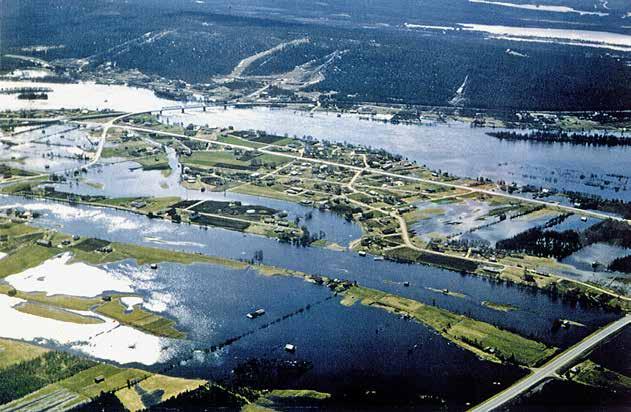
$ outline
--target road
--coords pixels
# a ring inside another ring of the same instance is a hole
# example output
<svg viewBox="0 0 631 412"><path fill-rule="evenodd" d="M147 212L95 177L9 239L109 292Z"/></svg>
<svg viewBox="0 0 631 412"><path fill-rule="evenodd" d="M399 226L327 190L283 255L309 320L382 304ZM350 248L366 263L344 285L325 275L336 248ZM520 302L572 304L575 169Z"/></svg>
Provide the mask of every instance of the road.
<svg viewBox="0 0 631 412"><path fill-rule="evenodd" d="M631 224L631 220L598 212L585 210L536 199L532 199L500 192L427 179L414 176L404 175L389 172L382 170L369 167L364 156L365 167L360 167L326 160L302 157L301 155L273 151L262 148L256 149L251 147L226 143L193 137L182 134L132 126L124 126L115 124L118 120L135 115L161 111L159 109L151 111L145 111L125 114L117 117L104 125L101 143L104 143L104 137L109 129L114 127L150 133L155 133L169 136L182 138L225 146L230 146L249 151L256 151L267 154L283 157L333 166L352 170L356 172L364 172L391 177L399 179L434 185L505 198L533 204L541 205L573 213L595 217L601 219L611 219L624 222ZM98 161L102 147L101 145L94 159Z"/></svg>
<svg viewBox="0 0 631 412"><path fill-rule="evenodd" d="M117 127L125 129L149 133L154 133L208 143L212 143L221 146L229 146L246 151L253 151L288 158L295 160L304 161L347 169L356 172L353 182L363 173L371 173L383 175L405 180L409 180L441 186L448 187L512 199L524 202L538 204L574 213L593 216L603 219L613 219L631 224L631 220L611 216L597 212L593 212L543 201L477 188L420 178L412 176L402 175L368 167L360 167L326 160L303 157L299 154L294 154L269 150L262 148L255 148L212 140L204 139L177 133L156 130L133 126L113 125L110 127ZM378 210L390 215L399 221L403 241L409 247L427 253L439 255L446 255L444 253L421 248L413 244L409 236L405 220L396 213L390 213L386 211ZM631 300L631 297L620 295L602 288L567 277L555 275L559 278L577 283L613 297L627 301ZM452 257L466 260L482 264L491 264L489 262L479 259L447 255Z"/></svg>
<svg viewBox="0 0 631 412"><path fill-rule="evenodd" d="M626 326L631 322L631 314L626 316L614 322L590 335L575 345L558 355L541 367L536 369L529 375L517 382L513 385L480 404L471 409L470 412L482 412L491 411L499 408L545 379L554 375L561 369L570 365L582 355L610 336L616 333Z"/></svg>
<svg viewBox="0 0 631 412"><path fill-rule="evenodd" d="M98 124L102 129L99 145L93 159L81 167L88 168L97 163L100 159L107 135L111 128L119 128L149 133L153 133L207 143L211 143L222 146L230 146L247 151L253 151L303 161L307 161L319 164L324 164L354 171L356 173L350 187L362 173L371 173L406 180L463 190L530 203L541 205L569 212L592 216L602 219L613 219L631 224L631 220L611 216L601 213L589 211L535 199L531 199L495 191L431 180L418 177L398 174L372 168L367 164L367 160L364 156L364 167L360 167L326 160L302 157L302 154L294 154L269 150L262 148L256 149L251 147L226 143L214 140L203 139L182 134L126 125L117 125L116 122L130 116L155 112L162 110L158 109L120 115L104 124ZM407 230L407 225L403 218L397 214L391 215L398 220L401 228L403 241L408 247L429 253L442 254L441 252L431 251L417 247L412 243ZM586 283L578 282L574 279L557 276L561 278L578 283L598 291L625 300L631 300L631 298L613 293L604 289ZM10 183L20 180L27 180L48 175L43 174L15 180ZM465 259L482 263L489 263L481 260L469 258ZM87 122L75 121L76 123L87 124ZM179 110L179 108L172 108L171 110Z"/></svg>
<svg viewBox="0 0 631 412"><path fill-rule="evenodd" d="M230 146L247 151L254 151L292 159L328 165L354 171L355 173L350 185L351 188L359 176L364 173L370 173L405 180L457 189L515 200L549 207L568 212L591 216L602 219L613 219L631 224L631 220L627 220L622 218L553 203L479 188L431 180L413 176L403 175L372 168L367 163L367 158L363 155L364 167L360 167L326 160L302 157L302 154L294 154L274 151L264 148L255 149L247 146L225 143L215 140L203 139L182 134L126 125L120 125L116 124L119 120L136 115L157 112L161 110L181 110L175 107L166 109L146 110L138 112L123 114L104 124L98 124L102 129L99 145L93 159L81 167L88 168L97 163L100 159L105 142L107 134L111 128L119 128L149 133L154 133L224 146ZM420 248L412 243L407 230L407 224L401 216L394 213L393 217L399 221L404 242L408 247L428 253L441 254L441 253ZM559 276L557 277L578 283L603 293L625 300L631 300L631 298L613 293L604 289L566 277ZM46 176L47 174L36 175L10 181L5 183L14 183L18 181L28 180ZM482 263L489 263L480 260L469 258L465 259ZM86 122L76 121L74 123L91 124Z"/></svg>
<svg viewBox="0 0 631 412"><path fill-rule="evenodd" d="M278 152L262 148L256 149L251 147L208 140L182 134L132 126L113 125L110 127L115 127L149 133L154 133L208 143L211 143L223 146L229 146L248 151L257 151L261 153L321 164L352 170L356 172L364 172L391 177L399 179L457 189L515 200L544 206L582 215L587 215L602 219L613 219L631 224L631 220L609 215L602 213L584 210L541 200L527 198L510 194L472 187L427 179L418 177L393 173L368 167L360 167L326 160L303 157L299 155L283 152Z"/></svg>

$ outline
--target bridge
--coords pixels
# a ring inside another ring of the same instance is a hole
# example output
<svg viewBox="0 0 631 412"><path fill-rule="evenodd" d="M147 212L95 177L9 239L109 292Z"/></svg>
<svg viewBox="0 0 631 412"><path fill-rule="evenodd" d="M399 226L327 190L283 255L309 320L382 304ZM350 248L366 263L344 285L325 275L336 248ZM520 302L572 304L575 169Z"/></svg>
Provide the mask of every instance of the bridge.
<svg viewBox="0 0 631 412"><path fill-rule="evenodd" d="M243 102L225 101L227 102L202 103L186 104L161 107L161 109L148 111L143 113L152 113L159 112L161 115L163 112L174 111L181 111L182 114L187 110L201 109L205 112L208 107L220 107L227 108L228 106L238 108L265 107L285 107L290 104L296 104L296 102L287 101L287 102L282 101L272 102Z"/></svg>
<svg viewBox="0 0 631 412"><path fill-rule="evenodd" d="M0 94L17 94L38 93L49 93L53 91L53 89L48 87L11 87L9 88L0 88Z"/></svg>
<svg viewBox="0 0 631 412"><path fill-rule="evenodd" d="M527 376L501 392L469 410L469 412L487 412L499 408L527 391L545 379L552 377L560 370L570 365L584 354L606 339L620 331L631 322L631 315L627 315L622 318L593 333L575 345L569 348L542 366L535 369Z"/></svg>

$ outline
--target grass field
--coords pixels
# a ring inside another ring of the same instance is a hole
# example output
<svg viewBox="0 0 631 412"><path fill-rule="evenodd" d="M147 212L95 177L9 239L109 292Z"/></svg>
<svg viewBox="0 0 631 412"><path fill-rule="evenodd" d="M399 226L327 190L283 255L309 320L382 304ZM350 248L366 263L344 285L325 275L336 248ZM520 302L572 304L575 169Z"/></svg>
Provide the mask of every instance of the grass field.
<svg viewBox="0 0 631 412"><path fill-rule="evenodd" d="M140 197L138 198L132 197L122 198L106 199L97 203L115 206L117 207L132 208L131 203L135 201L142 201L147 205L137 210L144 212L156 212L168 208L182 200L178 197L170 197L148 198Z"/></svg>
<svg viewBox="0 0 631 412"><path fill-rule="evenodd" d="M95 317L85 316L56 307L39 303L25 302L14 308L21 312L30 314L46 318L67 322L81 324L94 324L103 323L103 321Z"/></svg>
<svg viewBox="0 0 631 412"><path fill-rule="evenodd" d="M226 228L227 229L239 231L243 231L250 227L250 223L245 222L231 219L214 216L199 215L194 221L199 224L204 225Z"/></svg>
<svg viewBox="0 0 631 412"><path fill-rule="evenodd" d="M87 311L94 305L100 303L102 299L96 298L87 298L61 295L47 296L45 292L27 292L17 291L7 284L0 284L0 293L7 294L14 294L15 297L26 300L30 302L35 302L60 308Z"/></svg>
<svg viewBox="0 0 631 412"><path fill-rule="evenodd" d="M43 232L43 229L23 224L15 223L6 221L0 225L0 235L11 237L15 237L34 233Z"/></svg>
<svg viewBox="0 0 631 412"><path fill-rule="evenodd" d="M270 154L255 155L250 160L239 160L233 151L194 151L191 156L183 160L183 163L208 167L216 167L233 168L243 170L255 170L259 168L259 165L272 164L279 166L292 160L287 158Z"/></svg>
<svg viewBox="0 0 631 412"><path fill-rule="evenodd" d="M48 350L31 344L0 338L0 370L15 364L33 359L49 351Z"/></svg>
<svg viewBox="0 0 631 412"><path fill-rule="evenodd" d="M48 385L70 377L84 370L94 366L95 362L61 352L55 352L51 351L43 354L30 360L19 363L0 370L0 404L15 400L40 389Z"/></svg>
<svg viewBox="0 0 631 412"><path fill-rule="evenodd" d="M503 330L487 323L475 320L462 315L455 314L444 309L426 305L416 301L375 290L361 287L354 287L345 292L342 304L351 305L358 301L365 305L381 308L396 313L407 314L418 321L434 329L446 338L463 347L489 360L514 362L526 366L535 366L551 356L556 352L556 348L550 348L543 344L520 336L511 332Z"/></svg>
<svg viewBox="0 0 631 412"><path fill-rule="evenodd" d="M117 320L122 323L157 336L176 338L184 338L185 334L176 329L176 324L174 321L145 310L141 307L137 306L131 311L127 312L126 307L121 303L119 298L115 298L110 301L102 304L95 309L96 312Z"/></svg>
<svg viewBox="0 0 631 412"><path fill-rule="evenodd" d="M286 408L314 408L320 406L332 397L330 394L313 390L282 389L277 389L271 391L260 398L252 405L256 408L249 408L248 411L261 410L283 410Z"/></svg>
<svg viewBox="0 0 631 412"><path fill-rule="evenodd" d="M129 159L140 164L143 170L147 171L152 170L165 170L170 169L170 167L167 156L163 153L159 153L161 154Z"/></svg>
<svg viewBox="0 0 631 412"><path fill-rule="evenodd" d="M276 199L289 201L294 202L299 202L304 199L304 197L298 196L292 196L282 191L276 190L272 188L265 186L259 186L251 184L244 184L230 190L236 193L248 194L250 195L266 197Z"/></svg>
<svg viewBox="0 0 631 412"><path fill-rule="evenodd" d="M206 381L171 377L163 375L154 375L140 383L135 387L122 389L116 392L116 395L128 410L134 412L148 408L177 395L183 392L193 390L206 383Z"/></svg>
<svg viewBox="0 0 631 412"><path fill-rule="evenodd" d="M631 393L631 377L629 377L603 367L589 360L588 360L576 365L578 372L572 379L577 382L592 386L602 387L611 390Z"/></svg>
<svg viewBox="0 0 631 412"><path fill-rule="evenodd" d="M34 243L28 243L19 248L16 252L10 254L2 259L0 266L0 278L6 277L12 274L19 273L25 270L39 265L48 259L61 252L56 248L40 246Z"/></svg>
<svg viewBox="0 0 631 412"><path fill-rule="evenodd" d="M498 311L505 312L514 311L519 309L515 306L509 304L495 303L497 302L487 301L483 301L482 304L484 306Z"/></svg>
<svg viewBox="0 0 631 412"><path fill-rule="evenodd" d="M238 160L232 151L217 151L213 152L207 151L196 151L191 154L191 156L183 160L184 163L212 167L221 164L243 168L249 168L251 164L249 161Z"/></svg>
<svg viewBox="0 0 631 412"><path fill-rule="evenodd" d="M228 144L248 147L253 148L257 148L264 147L266 144L259 143L244 139L231 135L221 135L218 139L219 142L227 143Z"/></svg>
<svg viewBox="0 0 631 412"><path fill-rule="evenodd" d="M88 398L94 397L98 395L103 391L108 391L126 386L128 381L132 381L138 379L142 379L151 375L149 372L136 369L123 369L107 364L100 364L76 374L69 378L55 384ZM95 383L95 378L99 376L105 378L103 382L99 383Z"/></svg>
<svg viewBox="0 0 631 412"><path fill-rule="evenodd" d="M474 262L453 256L432 254L405 247L403 248L395 249L386 252L386 256L392 259L407 262L413 262L422 263L430 265L442 267L453 270L458 271L474 272L477 268L478 264Z"/></svg>
<svg viewBox="0 0 631 412"><path fill-rule="evenodd" d="M67 410L78 405L88 402L102 393L118 389L127 386L128 382L138 379L142 379L152 374L136 369L123 369L107 364L93 364L93 366L73 374L67 378L53 382L37 390L31 392L5 406L7 410ZM105 378L102 382L96 383L95 377Z"/></svg>
<svg viewBox="0 0 631 412"><path fill-rule="evenodd" d="M48 177L44 176L41 177L30 179L26 182L22 182L10 184L6 186L0 187L0 193L9 194L13 194L25 191L30 191L34 187L48 180Z"/></svg>

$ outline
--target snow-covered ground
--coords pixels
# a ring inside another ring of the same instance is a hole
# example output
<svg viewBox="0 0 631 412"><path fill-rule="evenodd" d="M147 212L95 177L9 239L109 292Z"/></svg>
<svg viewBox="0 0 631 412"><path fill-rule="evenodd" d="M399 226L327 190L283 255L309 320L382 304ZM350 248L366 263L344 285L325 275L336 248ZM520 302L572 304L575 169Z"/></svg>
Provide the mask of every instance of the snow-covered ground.
<svg viewBox="0 0 631 412"><path fill-rule="evenodd" d="M600 47L623 51L631 51L631 35L599 31L558 29L530 27L502 26L498 25L470 24L460 24L463 30L471 31L484 32L491 34L493 38L499 39L519 41L543 42L592 47Z"/></svg>
<svg viewBox="0 0 631 412"><path fill-rule="evenodd" d="M532 4L517 4L508 2L504 2L484 0L469 0L470 3L484 4L486 5L508 7L528 10L550 12L573 13L581 15L608 16L607 12L588 11L575 9L567 6L546 5Z"/></svg>

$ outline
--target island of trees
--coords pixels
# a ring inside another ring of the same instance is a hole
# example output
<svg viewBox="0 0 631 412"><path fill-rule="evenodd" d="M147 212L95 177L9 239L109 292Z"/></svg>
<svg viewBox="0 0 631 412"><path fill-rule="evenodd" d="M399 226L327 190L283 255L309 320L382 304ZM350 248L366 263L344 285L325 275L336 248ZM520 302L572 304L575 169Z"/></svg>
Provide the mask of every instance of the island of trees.
<svg viewBox="0 0 631 412"><path fill-rule="evenodd" d="M589 145L602 146L626 146L631 145L631 138L619 135L607 133L597 134L599 133L569 133L557 130L555 131L544 131L538 130L529 132L501 131L487 132L488 135L502 140L521 141L530 141L552 143L556 142L565 143Z"/></svg>

